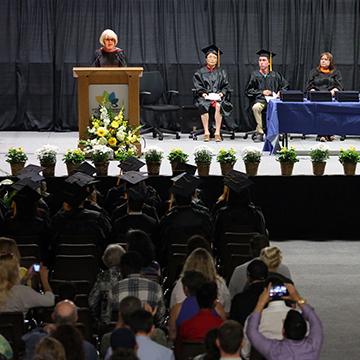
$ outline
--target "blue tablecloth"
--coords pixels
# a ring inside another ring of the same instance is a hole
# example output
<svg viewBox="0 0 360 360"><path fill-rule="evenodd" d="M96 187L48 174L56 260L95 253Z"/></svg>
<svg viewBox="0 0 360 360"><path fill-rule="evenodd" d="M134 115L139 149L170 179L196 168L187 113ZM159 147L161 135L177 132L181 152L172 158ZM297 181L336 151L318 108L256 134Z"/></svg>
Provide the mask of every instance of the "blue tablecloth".
<svg viewBox="0 0 360 360"><path fill-rule="evenodd" d="M311 102L306 100L303 102L283 102L280 100L270 100L267 107L267 114L266 118L267 124L267 135L263 150L273 153L276 147L279 134L284 133L316 134L347 135L360 135L360 102L344 102L340 103L336 101L330 102Z"/></svg>

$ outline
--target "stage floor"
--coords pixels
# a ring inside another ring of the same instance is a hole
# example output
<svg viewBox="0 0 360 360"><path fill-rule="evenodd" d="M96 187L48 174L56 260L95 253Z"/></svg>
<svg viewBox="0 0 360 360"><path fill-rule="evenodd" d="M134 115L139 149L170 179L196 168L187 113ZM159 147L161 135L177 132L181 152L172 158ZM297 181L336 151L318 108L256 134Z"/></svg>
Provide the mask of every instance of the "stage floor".
<svg viewBox="0 0 360 360"><path fill-rule="evenodd" d="M9 176L10 168L9 164L5 162L5 154L8 148L22 146L25 150L29 157L28 163L38 164L35 154L36 149L45 144L51 144L59 147L58 161L56 167L56 175L61 176L66 175L66 169L65 165L62 161L62 157L66 150L77 147L78 136L78 132L28 132L14 131L12 132L0 132L0 176ZM244 164L240 157L242 152L245 147L252 146L261 150L264 143L254 143L250 137L244 141L243 137L243 133L238 133L234 141L226 137L222 143L216 143L212 141L208 143L203 143L201 135L196 142L189 138L189 134L181 134L181 139L177 140L169 135L165 135L164 140L160 141L152 138L152 134L148 134L143 137L141 143L143 149L150 145L155 145L161 147L167 155L172 148L179 147L189 154L189 163L194 163L193 153L195 148L200 145L206 144L213 149L216 154L220 148L234 148L239 159L235 165L235 169L241 171L245 171ZM308 154L310 147L318 143L315 136L309 135L304 140L298 139L289 140L289 145L294 146L298 151L300 161L294 165L294 175L312 175L312 166ZM342 165L339 163L337 155L341 148L347 148L354 145L360 151L360 138L349 138L344 141L337 137L335 141L326 144L329 146L331 153L330 159L328 160L325 172L328 175L338 175L343 173ZM275 157L264 153L261 163L259 167L258 175L280 175L280 167ZM161 175L171 175L171 169L170 164L167 159L164 159L160 172ZM220 167L214 158L210 171L210 175L220 175ZM117 166L117 162L111 162L109 169L109 175L116 175L120 172ZM359 166L356 174L360 174ZM146 171L146 166L141 170Z"/></svg>

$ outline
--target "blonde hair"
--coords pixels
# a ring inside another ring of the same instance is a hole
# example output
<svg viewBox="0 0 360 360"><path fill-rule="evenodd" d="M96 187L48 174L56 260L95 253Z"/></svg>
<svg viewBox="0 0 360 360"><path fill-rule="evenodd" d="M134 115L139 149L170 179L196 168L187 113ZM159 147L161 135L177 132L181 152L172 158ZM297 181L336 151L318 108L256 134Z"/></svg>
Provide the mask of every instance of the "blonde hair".
<svg viewBox="0 0 360 360"><path fill-rule="evenodd" d="M13 239L5 237L0 237L0 255L3 254L12 254L20 261L21 256L18 248L16 243Z"/></svg>
<svg viewBox="0 0 360 360"><path fill-rule="evenodd" d="M183 267L182 275L187 271L197 271L201 273L210 281L216 282L219 277L217 274L214 261L210 253L206 249L200 248L196 248L198 249L193 250L187 258Z"/></svg>
<svg viewBox="0 0 360 360"><path fill-rule="evenodd" d="M8 294L14 285L18 283L19 279L19 262L14 254L9 253L7 254L1 254L0 257L0 309L5 302Z"/></svg>
<svg viewBox="0 0 360 360"><path fill-rule="evenodd" d="M100 44L104 46L104 40L108 38L110 39L114 39L115 41L115 46L116 46L118 42L118 38L116 33L113 30L109 29L105 29L100 36L99 40Z"/></svg>
<svg viewBox="0 0 360 360"><path fill-rule="evenodd" d="M268 269L277 269L280 264L281 264L282 260L282 253L280 249L276 246L269 246L271 247L266 247L261 250L260 256L260 260L261 260L267 265Z"/></svg>
<svg viewBox="0 0 360 360"><path fill-rule="evenodd" d="M54 338L50 336L45 336L47 337L42 338L35 348L35 354L40 356L36 358L38 359L42 358L43 355L44 357L45 358L50 358L56 360L66 360L65 350L63 344L62 346L61 342Z"/></svg>

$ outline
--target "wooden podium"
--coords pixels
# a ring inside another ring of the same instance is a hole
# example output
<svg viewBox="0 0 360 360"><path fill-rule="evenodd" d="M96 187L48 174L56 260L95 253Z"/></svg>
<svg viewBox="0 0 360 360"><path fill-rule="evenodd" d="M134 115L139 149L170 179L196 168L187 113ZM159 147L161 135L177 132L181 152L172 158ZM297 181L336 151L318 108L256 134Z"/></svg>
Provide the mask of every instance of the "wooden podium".
<svg viewBox="0 0 360 360"><path fill-rule="evenodd" d="M77 78L78 100L78 118L79 140L85 140L88 138L87 133L87 128L90 122L89 97L89 86L95 84L124 84L128 85L128 102L127 106L128 114L128 120L130 125L135 127L139 125L140 121L139 98L139 80L143 72L143 67L73 67L73 76Z"/></svg>

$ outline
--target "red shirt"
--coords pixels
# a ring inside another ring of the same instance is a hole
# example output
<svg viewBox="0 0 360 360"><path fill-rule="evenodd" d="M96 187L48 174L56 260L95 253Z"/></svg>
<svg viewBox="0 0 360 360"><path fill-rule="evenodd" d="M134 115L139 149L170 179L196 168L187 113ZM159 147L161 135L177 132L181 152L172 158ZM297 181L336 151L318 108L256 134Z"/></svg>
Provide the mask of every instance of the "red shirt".
<svg viewBox="0 0 360 360"><path fill-rule="evenodd" d="M204 339L208 331L212 329L220 327L222 325L223 321L218 315L214 314L212 309L200 309L197 315L185 321L180 325L179 332L179 340L201 341Z"/></svg>

